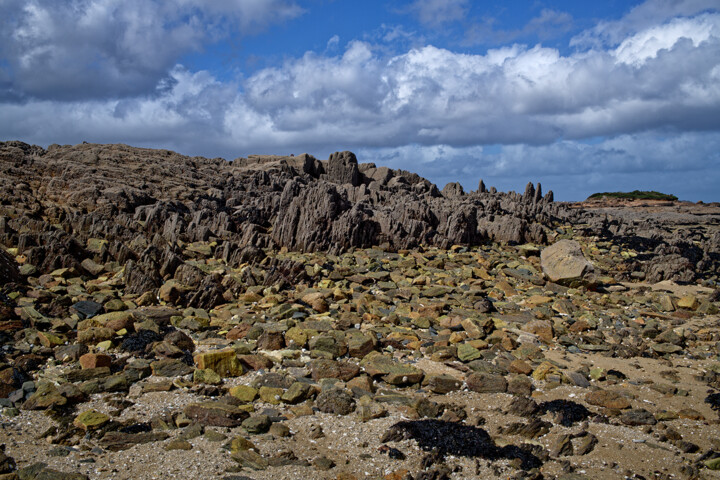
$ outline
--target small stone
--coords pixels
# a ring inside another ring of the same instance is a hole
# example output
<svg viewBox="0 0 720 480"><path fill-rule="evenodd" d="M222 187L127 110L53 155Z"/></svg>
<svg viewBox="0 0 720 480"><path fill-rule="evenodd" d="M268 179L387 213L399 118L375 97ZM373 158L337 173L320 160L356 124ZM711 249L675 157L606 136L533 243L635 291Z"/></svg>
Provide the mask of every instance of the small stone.
<svg viewBox="0 0 720 480"><path fill-rule="evenodd" d="M92 301L81 301L72 305L69 309L72 313L76 313L81 319L92 318L98 315L104 311L103 305L99 303Z"/></svg>
<svg viewBox="0 0 720 480"><path fill-rule="evenodd" d="M252 387L247 385L239 385L231 388L230 387L229 394L234 397L245 403L249 403L253 402L258 395L258 389Z"/></svg>
<svg viewBox="0 0 720 480"><path fill-rule="evenodd" d="M151 363L152 374L156 376L167 377L175 377L187 375L193 372L194 368L188 365L182 361L177 359L163 359Z"/></svg>
<svg viewBox="0 0 720 480"><path fill-rule="evenodd" d="M480 393L503 393L507 391L507 381L503 376L494 374L472 373L466 377L466 381L468 388L473 391Z"/></svg>
<svg viewBox="0 0 720 480"><path fill-rule="evenodd" d="M640 408L625 411L620 417L621 422L627 425L633 426L646 425L654 425L658 422L653 415L648 411L644 409Z"/></svg>
<svg viewBox="0 0 720 480"><path fill-rule="evenodd" d="M584 256L580 244L573 240L560 240L554 244L543 249L541 253L541 266L544 274L553 282L568 285L572 285L576 282L581 280L585 275L593 270L593 266Z"/></svg>
<svg viewBox="0 0 720 480"><path fill-rule="evenodd" d="M703 462L706 467L711 470L720 470L720 457L710 459Z"/></svg>
<svg viewBox="0 0 720 480"><path fill-rule="evenodd" d="M185 450L187 451L192 450L193 447L191 443L185 440L172 440L163 448L167 451L178 450Z"/></svg>
<svg viewBox="0 0 720 480"><path fill-rule="evenodd" d="M66 405L68 403L68 399L60 393L58 389L52 383L46 382L41 382L38 386L36 391L24 402L22 408L26 410L37 410Z"/></svg>
<svg viewBox="0 0 720 480"><path fill-rule="evenodd" d="M198 423L193 423L188 426L185 429L178 437L179 439L184 440L190 440L194 438L201 436L205 431L204 427ZM177 419L181 416L187 418L185 414L181 413L175 421L176 425L179 423Z"/></svg>
<svg viewBox="0 0 720 480"><path fill-rule="evenodd" d="M72 423L77 427L87 431L100 429L103 426L110 421L110 417L95 410L88 410L78 415Z"/></svg>
<svg viewBox="0 0 720 480"><path fill-rule="evenodd" d="M325 456L321 456L316 458L312 462L313 466L314 466L319 470L323 471L327 471L335 467L335 462Z"/></svg>
<svg viewBox="0 0 720 480"><path fill-rule="evenodd" d="M522 375L517 375L510 378L508 382L507 392L514 395L523 396L530 396L532 393L534 387L532 381L529 377Z"/></svg>
<svg viewBox="0 0 720 480"><path fill-rule="evenodd" d="M406 385L420 383L424 377L424 371L410 365L402 364L395 364L390 367L388 373L382 377L385 382L392 385Z"/></svg>
<svg viewBox="0 0 720 480"><path fill-rule="evenodd" d="M459 360L463 362L469 362L478 359L482 357L480 350L466 343L460 343L457 348L457 355Z"/></svg>
<svg viewBox="0 0 720 480"><path fill-rule="evenodd" d="M590 453L594 448L598 442L597 438L593 435L586 432L584 436L579 439L577 448L575 450L575 455L581 456Z"/></svg>
<svg viewBox="0 0 720 480"><path fill-rule="evenodd" d="M222 383L222 377L214 371L210 369L196 369L193 373L193 383L198 384L218 385Z"/></svg>
<svg viewBox="0 0 720 480"><path fill-rule="evenodd" d="M198 369L208 369L212 370L222 377L234 377L242 375L244 371L241 363L237 356L237 353L232 349L221 350L206 352L195 355L193 359Z"/></svg>
<svg viewBox="0 0 720 480"><path fill-rule="evenodd" d="M668 343L662 343L658 344L652 345L652 350L658 353L663 354L669 354L676 353L682 351L682 347Z"/></svg>
<svg viewBox="0 0 720 480"><path fill-rule="evenodd" d="M112 358L111 356L104 354L88 353L83 355L79 358L79 362L82 368L83 369L87 369L103 367L110 367L112 363Z"/></svg>
<svg viewBox="0 0 720 480"><path fill-rule="evenodd" d="M277 405L281 403L281 398L284 392L284 388L279 388L263 386L258 391L260 399L264 402L270 404Z"/></svg>
<svg viewBox="0 0 720 480"><path fill-rule="evenodd" d="M230 449L231 453L236 453L241 451L252 450L257 450L257 447L249 440L243 437L235 437L230 444Z"/></svg>
<svg viewBox="0 0 720 480"><path fill-rule="evenodd" d="M81 266L89 273L94 276L100 275L105 269L104 265L99 264L88 258L89 259L85 259L81 262Z"/></svg>
<svg viewBox="0 0 720 480"><path fill-rule="evenodd" d="M267 432L270 427L272 423L270 419L267 415L256 415L246 419L242 423L242 427L250 434L259 434Z"/></svg>
<svg viewBox="0 0 720 480"><path fill-rule="evenodd" d="M561 435L554 440L551 444L549 449L551 457L556 457L573 455L574 452L571 435Z"/></svg>
<svg viewBox="0 0 720 480"><path fill-rule="evenodd" d="M204 426L211 426L234 427L241 425L242 421L250 416L247 412L236 407L223 402L207 401L205 402L191 404L184 408L184 412L187 417L196 421Z"/></svg>
<svg viewBox="0 0 720 480"><path fill-rule="evenodd" d="M697 298L693 295L686 295L678 300L677 305L680 308L696 311L699 306L699 302Z"/></svg>
<svg viewBox="0 0 720 480"><path fill-rule="evenodd" d="M522 330L536 335L539 339L548 344L552 343L554 335L552 323L550 321L542 320L536 320L529 322L522 327ZM545 299L551 300L549 297L541 297Z"/></svg>
<svg viewBox="0 0 720 480"><path fill-rule="evenodd" d="M306 400L312 394L313 388L308 383L302 382L294 382L290 387L290 388L281 395L281 400L285 403L296 404Z"/></svg>
<svg viewBox="0 0 720 480"><path fill-rule="evenodd" d="M512 361L508 369L512 373L514 373L526 375L530 375L533 371L531 366L526 362L522 360L517 359Z"/></svg>
<svg viewBox="0 0 720 480"><path fill-rule="evenodd" d="M232 454L231 458L243 467L255 470L265 470L269 465L268 460L264 458L258 453L253 450L242 450Z"/></svg>
<svg viewBox="0 0 720 480"><path fill-rule="evenodd" d="M459 390L462 386L463 382L454 377L446 374L439 375L428 377L428 388L433 392L439 394L445 394L450 392Z"/></svg>
<svg viewBox="0 0 720 480"><path fill-rule="evenodd" d="M53 348L60 345L63 345L67 340L62 336L47 332L38 332L37 335L39 340L42 345L48 348Z"/></svg>
<svg viewBox="0 0 720 480"><path fill-rule="evenodd" d="M584 375L578 372L565 372L564 375L570 384L583 388L587 388L590 387L590 383Z"/></svg>
<svg viewBox="0 0 720 480"><path fill-rule="evenodd" d="M336 378L344 381L348 381L358 375L360 371L360 367L350 362L338 361L326 359L321 359L311 362L310 367L313 380L317 382L324 378Z"/></svg>
<svg viewBox="0 0 720 480"><path fill-rule="evenodd" d="M546 380L550 376L558 376L562 374L557 367L549 362L543 362L533 371L532 376L535 380Z"/></svg>
<svg viewBox="0 0 720 480"><path fill-rule="evenodd" d="M611 409L627 409L631 407L631 405L628 399L616 392L605 390L596 390L598 391L590 392L585 396L585 400L590 404Z"/></svg>
<svg viewBox="0 0 720 480"><path fill-rule="evenodd" d="M273 423L269 428L268 432L275 437L282 438L286 438L291 436L291 432L289 427L283 423Z"/></svg>
<svg viewBox="0 0 720 480"><path fill-rule="evenodd" d="M203 435L206 440L210 442L220 442L227 439L227 437L225 434L212 430L208 430Z"/></svg>
<svg viewBox="0 0 720 480"><path fill-rule="evenodd" d="M682 418L699 421L705 420L705 417L701 413L694 409L690 408L685 408L678 411L678 417Z"/></svg>
<svg viewBox="0 0 720 480"><path fill-rule="evenodd" d="M340 415L347 415L353 412L356 407L355 401L350 394L343 390L337 389L331 389L321 392L318 396L315 403L318 409L319 410L324 413L330 413Z"/></svg>
<svg viewBox="0 0 720 480"><path fill-rule="evenodd" d="M283 349L285 346L285 340L282 332L265 332L257 339L256 348L259 350L267 350L271 351Z"/></svg>

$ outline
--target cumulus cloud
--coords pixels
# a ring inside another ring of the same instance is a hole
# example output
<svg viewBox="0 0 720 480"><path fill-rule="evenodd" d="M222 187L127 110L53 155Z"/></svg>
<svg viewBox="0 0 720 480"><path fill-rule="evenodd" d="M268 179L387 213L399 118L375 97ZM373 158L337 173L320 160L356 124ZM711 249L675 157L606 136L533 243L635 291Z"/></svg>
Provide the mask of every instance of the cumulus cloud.
<svg viewBox="0 0 720 480"><path fill-rule="evenodd" d="M301 14L301 9L292 2L285 0L225 0L214 2L195 0L7 0L0 3L0 60L7 79L0 78L0 98L22 100L28 97L66 100L134 95L151 92L184 53L201 49L206 42L214 41L235 30L252 32L274 22L279 22Z"/></svg>
<svg viewBox="0 0 720 480"><path fill-rule="evenodd" d="M582 52L563 57L555 48L515 46L487 51L485 55L461 54L427 45L400 55L385 57L366 42L351 41L341 55L326 56L310 52L275 68L263 69L246 79L238 90L211 79L204 80L206 89L221 90L226 97L219 107L204 114L214 118L218 136L228 134L226 116L235 115L233 109L265 119L263 139L289 145L301 143L310 146L333 144L380 147L418 143L422 145L545 144L564 139L578 139L666 128L685 131L718 129L720 121L720 14L704 14L638 32L611 50ZM106 105L145 104L173 112L194 101L205 112L206 90L187 90L192 83L180 67L156 85L152 96L133 97ZM243 126L233 122L232 138L240 148L253 143L242 134ZM76 102L59 104L58 108L75 111ZM210 75L199 71L193 78L206 78ZM180 92L187 102L178 102Z"/></svg>
<svg viewBox="0 0 720 480"><path fill-rule="evenodd" d="M582 138L662 128L697 130L718 128L720 107L720 14L705 14L694 18L672 23L630 36L614 50L584 52L564 57L553 48L516 46L488 51L487 55L468 55L428 46L389 58L376 55L369 44L353 41L342 56L326 57L310 53L276 68L263 70L246 80L244 96L249 106L272 117L275 131L339 140L357 145L385 146L391 143L447 144L454 145L501 143L547 144L562 138Z"/></svg>
<svg viewBox="0 0 720 480"><path fill-rule="evenodd" d="M691 17L703 12L718 12L718 5L716 0L648 0L635 7L627 14L617 21L601 21L593 28L585 31L575 37L571 41L571 45L582 47L603 48L608 46L612 47L617 45L627 37L661 24L678 17Z"/></svg>

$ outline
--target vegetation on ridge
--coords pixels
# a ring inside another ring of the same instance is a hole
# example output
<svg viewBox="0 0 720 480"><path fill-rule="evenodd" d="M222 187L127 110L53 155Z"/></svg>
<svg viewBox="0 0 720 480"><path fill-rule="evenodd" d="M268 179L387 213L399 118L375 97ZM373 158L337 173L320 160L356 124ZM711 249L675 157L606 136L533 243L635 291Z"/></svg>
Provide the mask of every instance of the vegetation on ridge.
<svg viewBox="0 0 720 480"><path fill-rule="evenodd" d="M670 194L666 194L655 191L643 191L635 190L631 192L605 192L592 194L588 199L610 198L614 198L636 200L658 200L677 201L678 197Z"/></svg>

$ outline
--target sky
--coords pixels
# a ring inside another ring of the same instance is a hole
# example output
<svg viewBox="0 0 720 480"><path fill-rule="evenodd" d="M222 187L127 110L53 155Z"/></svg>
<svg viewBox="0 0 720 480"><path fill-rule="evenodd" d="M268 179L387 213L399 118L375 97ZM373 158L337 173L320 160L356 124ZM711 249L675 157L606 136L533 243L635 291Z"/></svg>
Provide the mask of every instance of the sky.
<svg viewBox="0 0 720 480"><path fill-rule="evenodd" d="M134 146L171 149L184 154L232 159L258 153L295 154L306 152L325 160L333 151L352 150L361 161L417 172L442 187L449 182L459 181L467 191L475 190L480 180L501 190L523 191L527 181L540 182L560 200L581 200L598 191L658 190L690 201L720 201L720 7L717 0L490 1L454 0L25 0L0 0L0 140L21 140L32 144L125 143Z"/></svg>

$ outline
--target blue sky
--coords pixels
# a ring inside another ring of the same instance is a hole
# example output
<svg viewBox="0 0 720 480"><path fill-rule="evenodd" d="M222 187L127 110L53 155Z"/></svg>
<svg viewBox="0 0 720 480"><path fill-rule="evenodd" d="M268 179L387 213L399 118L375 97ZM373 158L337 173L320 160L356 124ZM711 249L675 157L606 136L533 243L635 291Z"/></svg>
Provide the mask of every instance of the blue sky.
<svg viewBox="0 0 720 480"><path fill-rule="evenodd" d="M321 159L338 150L354 150L360 160L418 172L440 185L459 180L469 191L481 180L502 190L522 190L528 181L541 182L561 200L580 200L597 191L655 189L690 200L720 201L720 12L716 0L576 1L528 1L412 0L391 2L344 0L0 0L0 139L18 139L35 144L94 142L168 148L187 154L230 159L254 153L310 153Z"/></svg>

